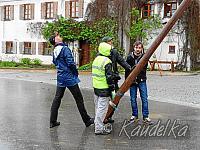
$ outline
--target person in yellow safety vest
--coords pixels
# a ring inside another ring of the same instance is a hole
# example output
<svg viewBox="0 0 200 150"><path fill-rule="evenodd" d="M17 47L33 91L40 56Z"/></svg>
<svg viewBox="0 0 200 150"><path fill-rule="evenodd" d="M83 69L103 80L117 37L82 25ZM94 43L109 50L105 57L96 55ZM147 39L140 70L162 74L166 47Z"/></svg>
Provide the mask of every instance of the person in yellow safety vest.
<svg viewBox="0 0 200 150"><path fill-rule="evenodd" d="M95 134L98 135L102 135L109 134L111 133L111 129L106 128L105 124L103 122L107 112L109 103L109 100L111 100L111 94L113 90L114 92L115 87L115 83L116 77L112 69L112 63L110 59L109 58L111 50L111 45L105 42L101 42L98 48L99 52L99 54L98 55L93 62L92 67L92 76L94 92L95 113Z"/></svg>
<svg viewBox="0 0 200 150"><path fill-rule="evenodd" d="M115 92L117 92L119 88L118 83L118 82L121 78L120 79L118 68L118 64L126 70L132 71L132 68L119 53L115 47L113 47L113 38L109 36L106 36L102 38L102 42L105 42L111 45L112 46L111 50L110 55L109 57L112 62L112 67L113 71L117 78L114 79L116 79L115 82ZM107 120L103 120L106 121L103 123L114 123L114 119L113 121L112 116L114 113L114 111L113 111L109 118Z"/></svg>

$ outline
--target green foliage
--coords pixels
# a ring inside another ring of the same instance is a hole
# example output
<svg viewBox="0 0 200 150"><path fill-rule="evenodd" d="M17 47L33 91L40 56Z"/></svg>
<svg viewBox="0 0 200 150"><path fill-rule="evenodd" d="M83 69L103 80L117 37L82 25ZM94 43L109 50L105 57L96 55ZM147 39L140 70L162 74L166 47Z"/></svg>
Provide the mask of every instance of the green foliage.
<svg viewBox="0 0 200 150"><path fill-rule="evenodd" d="M94 49L90 51L90 59L92 62L97 55L98 51Z"/></svg>
<svg viewBox="0 0 200 150"><path fill-rule="evenodd" d="M39 68L43 69L41 68L46 69L55 69L55 65L51 64L52 65L42 65L41 62L43 62L39 59L36 59L22 58L19 63L12 61L1 61L0 59L0 68L34 68L41 69Z"/></svg>
<svg viewBox="0 0 200 150"><path fill-rule="evenodd" d="M71 41L80 40L84 40L88 39L88 38L92 32L87 25L83 22L79 22L72 19L66 19L62 17L61 17L57 20L52 21L54 22L48 22L44 25L42 29L42 33L45 39L47 39L51 36L54 35L55 32L59 32L59 33L63 39L63 41L67 42Z"/></svg>
<svg viewBox="0 0 200 150"><path fill-rule="evenodd" d="M21 63L25 65L30 65L31 63L31 59L29 58L22 58L20 59L20 63Z"/></svg>
<svg viewBox="0 0 200 150"><path fill-rule="evenodd" d="M114 45L115 43L116 45L117 41L115 41L116 38L117 40L117 25L116 21L113 20L108 18L103 18L100 20L96 20L98 21L93 22L93 24L91 24L92 34L91 38L95 43L99 43L101 39L105 36L109 36L114 38Z"/></svg>
<svg viewBox="0 0 200 150"><path fill-rule="evenodd" d="M31 59L31 63L34 65L36 65L41 66L42 62L40 59L36 58L32 60Z"/></svg>
<svg viewBox="0 0 200 150"><path fill-rule="evenodd" d="M0 67L16 67L17 65L17 63L12 61L11 62L7 61L1 61L0 63Z"/></svg>
<svg viewBox="0 0 200 150"><path fill-rule="evenodd" d="M101 40L104 36L110 36L114 38L114 46L117 47L119 42L118 43L117 32L117 24L114 20L107 18L103 18L99 20L92 22L87 22L83 21L79 22L72 19L66 19L62 17L61 17L56 20L52 22L48 22L44 25L42 29L42 33L45 39L49 39L50 36L54 35L55 32L59 32L64 41L66 42L78 40L80 41L83 40L87 40L91 43L91 47L93 51L97 51L97 48Z"/></svg>
<svg viewBox="0 0 200 150"><path fill-rule="evenodd" d="M78 70L91 70L92 68L92 62L88 63L90 64L86 64L84 65L79 67Z"/></svg>
<svg viewBox="0 0 200 150"><path fill-rule="evenodd" d="M160 17L157 15L155 15L145 19L141 18L139 10L135 9L132 9L131 13L133 20L131 24L131 26L129 34L130 38L135 41L138 39L139 39L145 42L146 41L147 41L149 37L155 29L161 28L162 26Z"/></svg>

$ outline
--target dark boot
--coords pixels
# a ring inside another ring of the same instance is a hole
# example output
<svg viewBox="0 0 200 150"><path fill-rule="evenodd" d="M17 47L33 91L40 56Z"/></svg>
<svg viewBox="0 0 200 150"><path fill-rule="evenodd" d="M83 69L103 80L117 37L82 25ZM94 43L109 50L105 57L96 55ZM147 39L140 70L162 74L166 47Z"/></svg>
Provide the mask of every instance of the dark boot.
<svg viewBox="0 0 200 150"><path fill-rule="evenodd" d="M50 122L50 128L52 128L60 125L60 122Z"/></svg>

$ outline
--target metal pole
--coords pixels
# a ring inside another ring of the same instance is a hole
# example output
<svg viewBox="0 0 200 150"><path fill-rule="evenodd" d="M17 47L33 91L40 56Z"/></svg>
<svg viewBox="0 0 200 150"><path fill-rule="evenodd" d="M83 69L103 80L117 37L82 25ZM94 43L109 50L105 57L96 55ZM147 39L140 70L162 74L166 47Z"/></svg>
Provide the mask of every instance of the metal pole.
<svg viewBox="0 0 200 150"><path fill-rule="evenodd" d="M136 78L143 68L148 62L148 61L157 48L166 36L178 19L182 16L184 12L187 8L191 2L193 0L184 0L178 8L175 13L165 26L161 32L151 45L140 61L136 66L134 70L132 71L128 77L121 86L116 95L113 101L114 104L118 104L121 98L124 94L130 87L132 83ZM114 108L110 105L109 104L109 108L105 118L105 123L106 121L106 119L109 118L114 110Z"/></svg>

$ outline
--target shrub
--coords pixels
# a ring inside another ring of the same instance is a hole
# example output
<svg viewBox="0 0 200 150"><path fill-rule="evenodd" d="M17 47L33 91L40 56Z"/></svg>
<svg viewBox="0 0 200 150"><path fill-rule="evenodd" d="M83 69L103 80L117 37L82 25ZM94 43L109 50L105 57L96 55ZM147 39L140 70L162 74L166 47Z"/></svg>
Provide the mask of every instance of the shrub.
<svg viewBox="0 0 200 150"><path fill-rule="evenodd" d="M92 66L92 62L89 63L79 67L78 70L91 70Z"/></svg>
<svg viewBox="0 0 200 150"><path fill-rule="evenodd" d="M0 63L0 67L16 67L17 65L17 63L12 61L11 62L7 61L1 61Z"/></svg>
<svg viewBox="0 0 200 150"><path fill-rule="evenodd" d="M36 65L41 66L42 62L40 59L36 58L31 61L33 65Z"/></svg>
<svg viewBox="0 0 200 150"><path fill-rule="evenodd" d="M29 58L22 58L20 59L20 63L21 63L25 65L30 65L31 63L31 59Z"/></svg>

